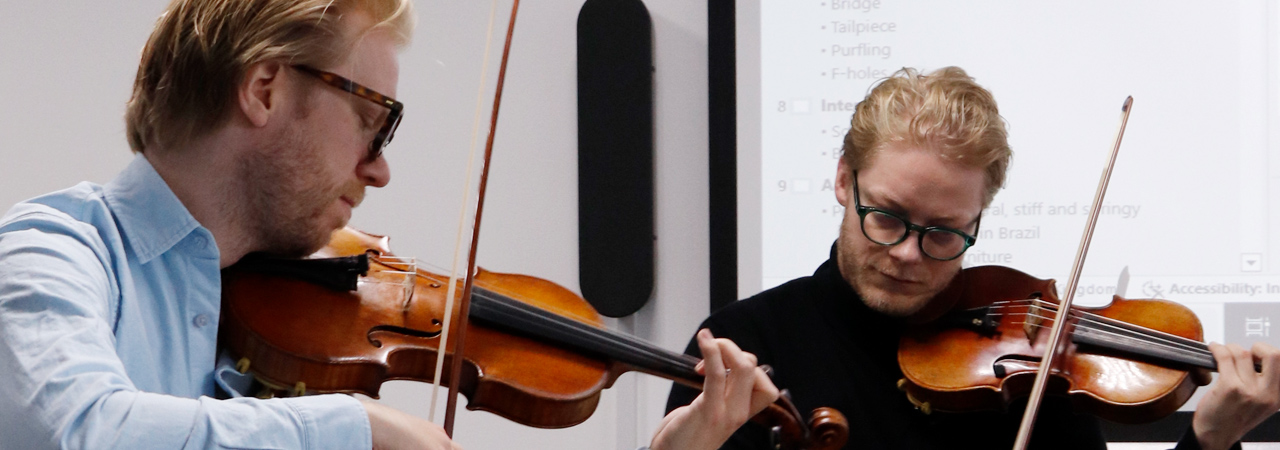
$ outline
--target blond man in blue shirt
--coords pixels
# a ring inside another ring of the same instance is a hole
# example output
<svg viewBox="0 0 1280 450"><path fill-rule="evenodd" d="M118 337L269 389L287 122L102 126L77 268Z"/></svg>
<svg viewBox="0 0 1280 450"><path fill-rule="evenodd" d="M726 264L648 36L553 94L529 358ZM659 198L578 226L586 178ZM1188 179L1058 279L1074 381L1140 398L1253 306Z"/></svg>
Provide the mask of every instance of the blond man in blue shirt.
<svg viewBox="0 0 1280 450"><path fill-rule="evenodd" d="M0 222L0 369L8 378L0 387L0 448L459 448L434 424L387 407L338 394L267 400L249 398L213 399L219 387L231 393L239 389L217 364L217 335L221 296L220 271L253 251L300 257L320 248L363 200L367 187L385 187L391 176L381 151L394 135L403 105L393 100L398 79L397 51L407 43L415 21L410 0L175 0L160 18L143 54L126 116L128 140L137 157L115 180L103 186L86 183L16 205ZM654 448L708 448L718 435L727 434L778 395L750 358L729 341L702 338L709 364L740 370L728 381L723 370L708 370L709 396L665 421Z"/></svg>

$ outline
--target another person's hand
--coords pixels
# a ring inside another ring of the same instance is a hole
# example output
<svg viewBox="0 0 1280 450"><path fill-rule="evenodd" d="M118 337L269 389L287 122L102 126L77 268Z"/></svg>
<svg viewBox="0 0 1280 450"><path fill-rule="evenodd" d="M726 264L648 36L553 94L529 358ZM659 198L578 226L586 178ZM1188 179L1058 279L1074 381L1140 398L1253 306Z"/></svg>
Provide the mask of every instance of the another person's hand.
<svg viewBox="0 0 1280 450"><path fill-rule="evenodd" d="M379 450L415 449L434 450L461 450L462 447L452 442L441 427L429 421L371 401L361 401L369 418L372 434L372 449Z"/></svg>
<svg viewBox="0 0 1280 450"><path fill-rule="evenodd" d="M1250 351L1234 344L1226 346L1214 343L1209 346L1216 361L1219 374L1217 381L1200 401L1193 418L1193 430L1203 450L1227 449L1265 419L1280 410L1280 350L1262 343L1256 343ZM1255 369L1255 360L1261 362L1261 373Z"/></svg>
<svg viewBox="0 0 1280 450"><path fill-rule="evenodd" d="M703 391L691 404L675 409L663 419L650 445L651 450L713 450L718 448L739 428L748 420L777 399L779 392L765 372L757 366L757 359L753 354L742 351L731 340L714 338L708 329L698 331L697 342L704 358L698 367L698 373L705 376Z"/></svg>

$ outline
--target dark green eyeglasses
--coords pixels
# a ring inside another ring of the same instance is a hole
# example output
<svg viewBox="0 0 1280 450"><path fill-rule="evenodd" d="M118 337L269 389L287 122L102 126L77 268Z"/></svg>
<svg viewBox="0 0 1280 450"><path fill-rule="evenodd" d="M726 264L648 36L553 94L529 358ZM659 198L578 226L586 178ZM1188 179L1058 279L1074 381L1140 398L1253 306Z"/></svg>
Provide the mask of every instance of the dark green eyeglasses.
<svg viewBox="0 0 1280 450"><path fill-rule="evenodd" d="M953 228L937 226L923 226L912 223L900 215L886 210L861 205L856 170L853 174L853 189L856 211L860 218L862 231L865 237L878 244L888 246L896 245L904 241L912 231L917 232L918 245L923 254L935 260L947 261L958 258L970 247L976 243L976 237ZM979 214L975 228L975 234L980 224L981 214Z"/></svg>

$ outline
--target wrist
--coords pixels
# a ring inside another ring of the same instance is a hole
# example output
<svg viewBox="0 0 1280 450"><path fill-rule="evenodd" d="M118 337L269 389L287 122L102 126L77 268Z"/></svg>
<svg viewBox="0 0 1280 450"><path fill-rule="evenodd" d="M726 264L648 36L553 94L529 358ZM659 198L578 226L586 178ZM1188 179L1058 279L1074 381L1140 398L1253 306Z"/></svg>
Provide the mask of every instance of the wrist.
<svg viewBox="0 0 1280 450"><path fill-rule="evenodd" d="M693 413L692 405L687 405L672 411L668 416L668 419L657 432L649 445L648 450L694 450L719 448L705 441L708 437L708 430L704 423L704 417L700 414Z"/></svg>
<svg viewBox="0 0 1280 450"><path fill-rule="evenodd" d="M1204 427L1198 427L1193 424L1192 427L1196 442L1200 445L1200 450L1227 450L1234 441L1230 440L1218 432L1205 430Z"/></svg>

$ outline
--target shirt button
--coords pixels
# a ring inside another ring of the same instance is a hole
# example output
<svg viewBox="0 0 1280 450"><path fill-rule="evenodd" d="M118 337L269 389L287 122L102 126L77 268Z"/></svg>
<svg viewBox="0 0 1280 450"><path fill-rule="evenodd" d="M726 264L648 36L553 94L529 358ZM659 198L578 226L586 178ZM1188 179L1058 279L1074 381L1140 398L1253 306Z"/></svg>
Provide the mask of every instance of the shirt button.
<svg viewBox="0 0 1280 450"><path fill-rule="evenodd" d="M194 317L193 323L195 327L199 328L203 328L209 324L209 317L205 314L200 314Z"/></svg>
<svg viewBox="0 0 1280 450"><path fill-rule="evenodd" d="M201 248L205 248L208 244L208 240L203 236L196 236L194 239L194 243L196 247Z"/></svg>

